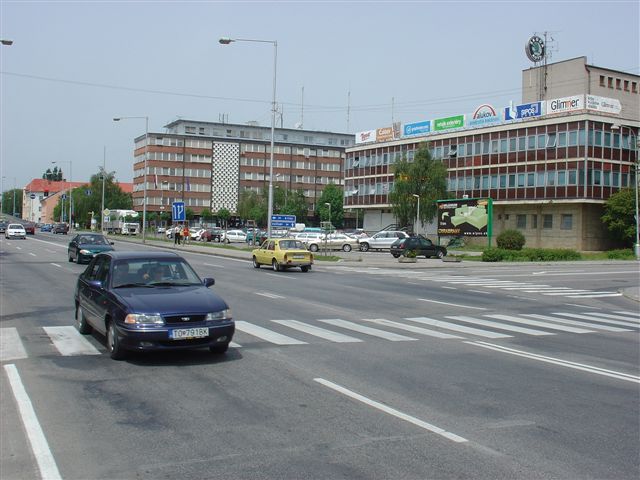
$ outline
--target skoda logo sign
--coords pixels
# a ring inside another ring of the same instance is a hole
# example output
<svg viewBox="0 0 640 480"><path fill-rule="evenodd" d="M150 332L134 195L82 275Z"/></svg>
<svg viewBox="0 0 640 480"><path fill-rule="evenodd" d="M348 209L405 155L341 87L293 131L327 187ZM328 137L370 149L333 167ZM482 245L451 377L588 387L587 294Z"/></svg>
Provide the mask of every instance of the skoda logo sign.
<svg viewBox="0 0 640 480"><path fill-rule="evenodd" d="M525 51L528 58L533 62L539 62L544 59L545 55L545 48L544 41L540 37L533 35L529 40L525 47Z"/></svg>
<svg viewBox="0 0 640 480"><path fill-rule="evenodd" d="M184 322L188 322L190 319L190 317L181 317L181 320Z"/></svg>

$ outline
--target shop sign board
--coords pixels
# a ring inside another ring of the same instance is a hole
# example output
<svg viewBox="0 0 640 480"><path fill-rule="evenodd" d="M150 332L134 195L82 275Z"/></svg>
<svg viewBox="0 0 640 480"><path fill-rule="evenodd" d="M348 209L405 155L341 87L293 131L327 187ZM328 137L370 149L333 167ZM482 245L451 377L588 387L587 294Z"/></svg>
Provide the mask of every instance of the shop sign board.
<svg viewBox="0 0 640 480"><path fill-rule="evenodd" d="M478 107L474 112L471 119L468 120L467 127L480 127L500 123L501 119L499 114L492 105L487 104L483 104Z"/></svg>
<svg viewBox="0 0 640 480"><path fill-rule="evenodd" d="M458 115L455 116L444 118L434 120L434 131L441 131L446 130L463 128L465 125L465 115Z"/></svg>
<svg viewBox="0 0 640 480"><path fill-rule="evenodd" d="M431 132L431 121L427 120L427 121L416 122L403 125L403 136L406 137L426 134Z"/></svg>
<svg viewBox="0 0 640 480"><path fill-rule="evenodd" d="M584 95L576 95L574 96L566 97L550 100L546 102L546 113L551 114L562 113L579 110L583 110L585 107L584 99Z"/></svg>
<svg viewBox="0 0 640 480"><path fill-rule="evenodd" d="M375 140L378 142L382 142L389 141L394 139L394 136L393 127L384 127L382 128L378 128L376 131L376 136Z"/></svg>
<svg viewBox="0 0 640 480"><path fill-rule="evenodd" d="M369 131L364 131L356 133L356 137L355 142L357 144L376 142L376 130L367 130Z"/></svg>
<svg viewBox="0 0 640 480"><path fill-rule="evenodd" d="M534 102L532 103L522 104L514 106L515 107L509 106L504 109L504 121L510 121L526 118L533 117L538 117L543 115L543 102Z"/></svg>
<svg viewBox="0 0 640 480"><path fill-rule="evenodd" d="M610 98L603 97L592 95L586 95L586 108L589 110L594 110L600 112L613 114L617 114L617 115L621 113L621 104L619 100Z"/></svg>

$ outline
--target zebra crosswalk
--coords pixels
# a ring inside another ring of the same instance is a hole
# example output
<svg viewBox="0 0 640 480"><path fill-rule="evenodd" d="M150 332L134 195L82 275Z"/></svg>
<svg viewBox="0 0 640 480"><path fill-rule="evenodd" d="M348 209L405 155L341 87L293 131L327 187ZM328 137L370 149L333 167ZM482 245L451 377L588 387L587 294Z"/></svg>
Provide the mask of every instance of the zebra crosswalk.
<svg viewBox="0 0 640 480"><path fill-rule="evenodd" d="M499 280L491 278L457 275L435 275L420 271L377 268L364 268L339 266L330 268L336 272L364 273L365 274L407 278L412 280L425 281L441 284L447 284L442 288L453 288L467 287L504 290L509 292L534 293L552 297L557 296L569 298L601 298L622 296L622 293L615 291L603 291L583 289L576 289L564 286L554 286L537 283L520 282L511 280Z"/></svg>
<svg viewBox="0 0 640 480"><path fill-rule="evenodd" d="M369 341L414 342L426 337L444 341L467 341L479 338L496 340L510 338L519 335L542 337L565 334L629 333L637 338L640 328L640 313L626 311L604 312L589 311L585 312L568 312L507 314L487 313L468 315L448 315L441 318L426 317L345 319L333 318L300 320L296 319L274 319L258 324L243 320L236 322L236 333L231 348L249 348L260 345L289 346L302 346L317 343L360 343ZM41 327L45 335L33 335L32 331L22 337L17 327L0 327L0 361L5 362L29 358L29 343L34 338L46 338L49 344L49 353L64 356L100 355L106 353L106 348L93 337L81 335L74 326Z"/></svg>

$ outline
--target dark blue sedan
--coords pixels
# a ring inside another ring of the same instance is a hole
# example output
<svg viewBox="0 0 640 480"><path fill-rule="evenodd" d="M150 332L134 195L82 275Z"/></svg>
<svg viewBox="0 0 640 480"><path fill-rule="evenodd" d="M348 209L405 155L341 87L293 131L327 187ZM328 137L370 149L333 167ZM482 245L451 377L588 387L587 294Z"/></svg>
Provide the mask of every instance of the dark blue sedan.
<svg viewBox="0 0 640 480"><path fill-rule="evenodd" d="M79 277L75 292L76 327L83 334L89 334L94 329L106 336L107 348L113 359L123 359L128 351L170 350L208 347L211 352L221 354L226 352L234 334L235 326L229 307L224 300L208 288L214 284L214 278L201 279L185 259L173 252L132 252L108 251L97 255Z"/></svg>

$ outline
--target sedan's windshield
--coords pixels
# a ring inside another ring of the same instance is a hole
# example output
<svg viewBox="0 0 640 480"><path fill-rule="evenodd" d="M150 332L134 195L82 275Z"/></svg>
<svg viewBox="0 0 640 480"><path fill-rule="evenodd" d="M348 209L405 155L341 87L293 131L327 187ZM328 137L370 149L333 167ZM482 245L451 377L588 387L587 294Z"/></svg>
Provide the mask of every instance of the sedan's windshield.
<svg viewBox="0 0 640 480"><path fill-rule="evenodd" d="M116 261L113 272L112 288L119 288L145 286L201 285L202 281L191 267L185 262L180 259L132 259Z"/></svg>
<svg viewBox="0 0 640 480"><path fill-rule="evenodd" d="M78 244L99 245L108 245L108 242L104 236L100 235L81 235L78 240Z"/></svg>

